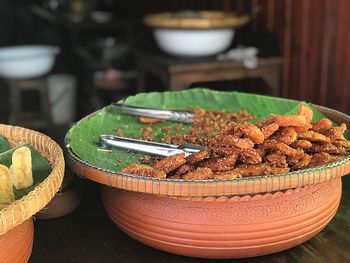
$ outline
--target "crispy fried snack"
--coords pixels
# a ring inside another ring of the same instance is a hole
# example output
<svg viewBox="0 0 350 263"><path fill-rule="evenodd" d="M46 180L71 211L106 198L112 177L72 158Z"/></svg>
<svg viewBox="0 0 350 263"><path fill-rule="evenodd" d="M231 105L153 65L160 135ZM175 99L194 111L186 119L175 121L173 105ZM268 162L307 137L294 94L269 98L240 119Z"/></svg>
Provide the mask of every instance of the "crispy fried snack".
<svg viewBox="0 0 350 263"><path fill-rule="evenodd" d="M269 163L270 166L275 167L286 167L288 166L287 161L286 155L284 155L280 152L275 152L265 156L264 160Z"/></svg>
<svg viewBox="0 0 350 263"><path fill-rule="evenodd" d="M277 131L271 138L272 139L276 140L277 142L281 142L287 145L289 145L293 143L297 140L298 136L298 135L294 128L292 127L283 127Z"/></svg>
<svg viewBox="0 0 350 263"><path fill-rule="evenodd" d="M308 149L312 147L312 143L310 141L302 139L299 139L297 140L292 144L291 145L292 148L299 149L297 148L304 149Z"/></svg>
<svg viewBox="0 0 350 263"><path fill-rule="evenodd" d="M180 177L180 176L186 173L193 171L195 169L195 165L185 164L181 166L175 170L172 176L172 178L177 177L181 178Z"/></svg>
<svg viewBox="0 0 350 263"><path fill-rule="evenodd" d="M228 145L243 149L249 149L253 148L254 144L252 140L248 138L241 138L237 136L233 135L226 135L228 136L223 136L222 141L222 142L224 145Z"/></svg>
<svg viewBox="0 0 350 263"><path fill-rule="evenodd" d="M189 172L181 176L181 179L209 179L212 177L213 173L211 169L206 167L200 167L195 170L191 172Z"/></svg>
<svg viewBox="0 0 350 263"><path fill-rule="evenodd" d="M299 103L298 114L298 115L305 116L306 122L309 123L312 121L313 117L313 112L310 108L305 106L306 105L300 104Z"/></svg>
<svg viewBox="0 0 350 263"><path fill-rule="evenodd" d="M192 165L197 163L209 157L209 152L207 151L200 151L196 153L194 153L192 154L187 157L186 156L186 161L187 163Z"/></svg>
<svg viewBox="0 0 350 263"><path fill-rule="evenodd" d="M186 163L185 155L184 153L180 153L172 156L167 157L153 164L153 166L152 166L154 169L163 171L167 174L173 171L177 168Z"/></svg>
<svg viewBox="0 0 350 263"><path fill-rule="evenodd" d="M311 129L316 132L323 133L327 131L332 128L332 123L329 119L325 118L322 119L314 123Z"/></svg>
<svg viewBox="0 0 350 263"><path fill-rule="evenodd" d="M261 127L261 130L264 135L265 139L267 139L279 129L279 125L276 123L270 123L268 124L264 125L266 126Z"/></svg>
<svg viewBox="0 0 350 263"><path fill-rule="evenodd" d="M11 177L10 170L5 166L0 164L0 209L4 208L5 207L15 201L15 198L13 190L13 185Z"/></svg>
<svg viewBox="0 0 350 263"><path fill-rule="evenodd" d="M222 112L207 112L196 108L199 117L210 116L211 120L203 118L196 127L198 131L192 130L190 133L175 137L181 142L199 143L208 148L208 150L195 153L185 158L184 155L176 155L162 159L148 168L163 172L168 178L197 179L233 179L242 177L259 176L271 174L278 174L332 162L349 154L350 150L350 143L343 135L346 129L346 125L342 124L336 127L332 127L332 122L325 118L312 124L313 114L311 109L301 104L296 115L283 115L271 114L269 119L260 121L254 125L246 122L227 122L227 117L223 118ZM169 136L166 141L175 143Z"/></svg>
<svg viewBox="0 0 350 263"><path fill-rule="evenodd" d="M209 168L214 172L219 172L228 171L233 169L237 159L237 155L236 154L232 154L232 155L222 158L213 158L204 160L201 162L199 164L200 167L205 167Z"/></svg>
<svg viewBox="0 0 350 263"><path fill-rule="evenodd" d="M132 164L132 165L125 167L122 171L122 172L130 174L133 174L141 176L159 178L166 178L166 174L164 171L158 170L149 166L141 164Z"/></svg>
<svg viewBox="0 0 350 263"><path fill-rule="evenodd" d="M326 135L320 134L320 133L309 130L310 131L307 131L299 133L299 139L302 139L307 140L311 142L328 143L332 142L331 141L330 138L325 136Z"/></svg>
<svg viewBox="0 0 350 263"><path fill-rule="evenodd" d="M243 177L257 176L261 176L266 174L269 172L269 168L268 165L264 164L251 165L243 164L242 165L238 165L233 171L238 173Z"/></svg>
<svg viewBox="0 0 350 263"><path fill-rule="evenodd" d="M242 123L244 124L240 124L239 127L244 136L248 138L256 144L261 144L265 139L265 137L262 131L256 126L252 124L246 123Z"/></svg>
<svg viewBox="0 0 350 263"><path fill-rule="evenodd" d="M29 148L25 146L22 147L18 148L13 152L12 157L12 164L10 168L11 175L13 183L13 184L17 190L27 188L33 185L34 181L33 182L32 165L32 159L31 152Z"/></svg>
<svg viewBox="0 0 350 263"><path fill-rule="evenodd" d="M273 123L277 123L279 126L284 127L290 126L301 127L306 125L307 123L306 119L304 115L283 115L271 114L270 117L271 122Z"/></svg>

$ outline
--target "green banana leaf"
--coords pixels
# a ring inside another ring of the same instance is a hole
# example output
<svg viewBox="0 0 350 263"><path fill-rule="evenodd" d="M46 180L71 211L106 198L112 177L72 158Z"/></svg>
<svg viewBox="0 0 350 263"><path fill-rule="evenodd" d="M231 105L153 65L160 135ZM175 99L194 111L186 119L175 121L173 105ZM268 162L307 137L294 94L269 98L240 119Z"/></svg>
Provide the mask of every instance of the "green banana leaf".
<svg viewBox="0 0 350 263"><path fill-rule="evenodd" d="M0 137L0 153L4 152L10 149L11 148L9 144L7 139L5 137L1 136Z"/></svg>
<svg viewBox="0 0 350 263"><path fill-rule="evenodd" d="M256 117L255 121L268 118L271 113L280 114L295 114L298 110L299 102L291 100L284 100L267 96L235 92L223 92L200 88L196 88L177 92L162 92L142 93L130 97L120 102L132 105L165 109L187 109L197 106L208 109L225 110L229 112L236 112L242 109L246 109ZM112 171L119 171L126 166L139 161L141 154L132 153L121 150L114 149L110 151L101 150L98 146L98 142L100 134L113 134L117 135L117 129L122 130L125 136L132 138L140 138L143 125L133 116L121 113L109 106L108 106L81 120L74 125L69 132L67 137L68 141L68 147L79 157L94 166ZM174 134L176 123L164 121L153 126L153 133L158 141L162 134L162 127L167 126L171 127ZM320 112L314 111L314 121L324 117Z"/></svg>
<svg viewBox="0 0 350 263"><path fill-rule="evenodd" d="M20 147L24 146L28 147L31 151L32 155L32 164L34 184L30 187L25 189L18 190L14 188L13 188L16 200L17 199L19 199L27 194L32 190L46 178L51 172L51 168L49 163L47 159L46 159L35 149L31 146L27 144L23 144L16 147L10 149L0 154L0 164L2 164L8 167L10 167L12 163L12 155L15 150Z"/></svg>

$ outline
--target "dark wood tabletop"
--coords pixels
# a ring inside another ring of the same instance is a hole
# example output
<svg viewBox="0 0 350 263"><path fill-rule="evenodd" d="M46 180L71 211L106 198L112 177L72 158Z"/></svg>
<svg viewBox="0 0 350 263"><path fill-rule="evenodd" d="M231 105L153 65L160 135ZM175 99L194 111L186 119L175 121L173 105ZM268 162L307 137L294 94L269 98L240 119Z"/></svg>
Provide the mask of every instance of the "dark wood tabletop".
<svg viewBox="0 0 350 263"><path fill-rule="evenodd" d="M265 256L247 259L227 260L213 260L192 258L171 254L154 249L132 239L125 234L109 219L104 210L99 193L99 186L95 183L83 179L79 180L82 188L82 198L80 206L72 213L60 218L35 221L35 234L33 251L29 263L59 263L66 262L89 263L130 262L155 262L166 263L179 262L184 263L215 262L241 262L245 263L266 262L330 262L341 263L350 261L350 178L346 175L343 179L343 196L337 214L323 231L310 240L301 245L285 251Z"/></svg>

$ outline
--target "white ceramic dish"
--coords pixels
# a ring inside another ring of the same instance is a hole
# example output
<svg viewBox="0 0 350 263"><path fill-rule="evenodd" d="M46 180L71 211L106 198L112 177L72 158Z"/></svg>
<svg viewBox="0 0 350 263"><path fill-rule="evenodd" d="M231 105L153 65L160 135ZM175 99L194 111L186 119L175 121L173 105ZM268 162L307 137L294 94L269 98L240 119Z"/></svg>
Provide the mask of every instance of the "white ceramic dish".
<svg viewBox="0 0 350 263"><path fill-rule="evenodd" d="M233 28L224 28L202 29L170 29L160 28L153 31L155 39L160 48L165 52L173 55L194 57L199 56L208 56L217 54L225 50L229 47L232 42L235 32Z"/></svg>
<svg viewBox="0 0 350 263"><path fill-rule="evenodd" d="M55 56L59 53L60 49L57 47L45 45L25 45L21 46L16 46L6 47L0 48L0 77L11 79L16 79L33 78L42 76L49 72L52 68L54 64L55 60Z"/></svg>

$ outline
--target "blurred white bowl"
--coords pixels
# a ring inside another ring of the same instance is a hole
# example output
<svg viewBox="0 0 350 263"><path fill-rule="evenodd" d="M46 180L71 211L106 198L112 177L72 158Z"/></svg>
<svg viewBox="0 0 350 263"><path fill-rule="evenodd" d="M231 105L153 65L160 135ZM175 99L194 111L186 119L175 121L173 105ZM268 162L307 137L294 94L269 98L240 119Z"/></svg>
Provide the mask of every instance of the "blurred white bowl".
<svg viewBox="0 0 350 263"><path fill-rule="evenodd" d="M52 68L54 64L55 60L55 56L59 53L60 49L57 47L45 45L24 45L22 46L16 46L6 47L0 48L0 76L4 78L11 79L17 79L32 78L39 77L48 73Z"/></svg>
<svg viewBox="0 0 350 263"><path fill-rule="evenodd" d="M153 31L157 43L162 50L168 53L173 55L193 57L202 56L207 56L214 55L221 52L225 50L229 47L232 42L234 36L235 30L232 28L224 28L202 29L170 29L160 28Z"/></svg>

